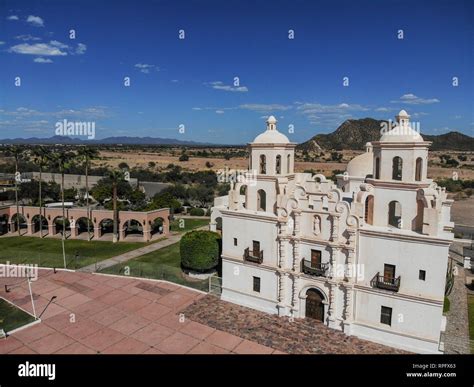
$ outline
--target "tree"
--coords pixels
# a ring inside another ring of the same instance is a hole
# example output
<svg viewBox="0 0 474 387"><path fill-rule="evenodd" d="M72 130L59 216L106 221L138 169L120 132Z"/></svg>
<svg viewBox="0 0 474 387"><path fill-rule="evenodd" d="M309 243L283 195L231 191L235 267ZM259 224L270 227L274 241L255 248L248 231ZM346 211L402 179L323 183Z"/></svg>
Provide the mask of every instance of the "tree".
<svg viewBox="0 0 474 387"><path fill-rule="evenodd" d="M180 244L180 248L181 264L183 268L201 272L212 270L217 266L220 253L220 235L214 232L201 230L187 232L181 239Z"/></svg>
<svg viewBox="0 0 474 387"><path fill-rule="evenodd" d="M66 226L65 203L64 205L65 199L64 178L65 172L70 166L72 161L75 157L75 153L64 150L56 150L50 154L48 158L52 166L56 168L60 171L61 175L61 190L62 212L62 216L63 220L62 225L62 248L63 252L64 268L66 268L65 242L66 232Z"/></svg>
<svg viewBox="0 0 474 387"><path fill-rule="evenodd" d="M15 194L16 212L17 214L16 219L18 235L20 236L21 235L20 226L19 207L18 196L18 190L19 176L18 165L21 158L23 157L24 151L23 147L15 145L12 145L7 148L10 154L13 155L15 162Z"/></svg>
<svg viewBox="0 0 474 387"><path fill-rule="evenodd" d="M114 170L109 172L108 177L112 183L113 199L113 243L116 243L118 240L118 216L117 205L118 187L120 183L125 181L124 171L119 170Z"/></svg>
<svg viewBox="0 0 474 387"><path fill-rule="evenodd" d="M43 212L42 207L43 209L42 192L42 176L43 168L47 165L48 161L48 152L45 147L41 146L35 148L32 153L34 162L39 168L39 201L40 223L40 238L43 238Z"/></svg>
<svg viewBox="0 0 474 387"><path fill-rule="evenodd" d="M89 194L88 173L89 169L91 160L98 158L99 154L96 148L86 147L80 147L77 154L79 160L82 161L85 167L86 185L86 191L85 198L86 196L87 216L87 224L88 238L89 242L92 238L91 237L90 225L91 221L90 202Z"/></svg>
<svg viewBox="0 0 474 387"><path fill-rule="evenodd" d="M151 209L170 208L171 212L173 213L177 212L178 209L181 208L181 204L171 193L167 192L163 192L157 194L153 197L151 206L148 208Z"/></svg>
<svg viewBox="0 0 474 387"><path fill-rule="evenodd" d="M212 188L209 188L204 185L201 184L196 187L193 187L189 189L189 197L199 203L203 207L211 203L212 203L214 196L214 192Z"/></svg>
<svg viewBox="0 0 474 387"><path fill-rule="evenodd" d="M127 170L129 169L129 165L125 162L121 162L120 164L119 162L118 168Z"/></svg>
<svg viewBox="0 0 474 387"><path fill-rule="evenodd" d="M189 160L189 156L186 154L184 153L180 155L179 160L180 162L184 162Z"/></svg>

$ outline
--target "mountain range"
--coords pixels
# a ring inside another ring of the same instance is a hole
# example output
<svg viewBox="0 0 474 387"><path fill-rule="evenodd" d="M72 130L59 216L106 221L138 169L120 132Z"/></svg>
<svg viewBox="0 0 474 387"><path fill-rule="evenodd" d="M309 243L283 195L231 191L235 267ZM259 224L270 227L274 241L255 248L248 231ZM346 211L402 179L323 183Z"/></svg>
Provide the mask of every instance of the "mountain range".
<svg viewBox="0 0 474 387"><path fill-rule="evenodd" d="M317 134L307 141L298 145L298 149L309 151L332 150L341 150L345 149L358 150L363 150L367 142L380 140L381 125L387 121L368 118L362 119L350 119L341 124L334 132L327 134ZM474 138L459 132L452 131L441 135L427 135L421 134L424 140L432 142L430 150L443 150L470 151L474 150Z"/></svg>

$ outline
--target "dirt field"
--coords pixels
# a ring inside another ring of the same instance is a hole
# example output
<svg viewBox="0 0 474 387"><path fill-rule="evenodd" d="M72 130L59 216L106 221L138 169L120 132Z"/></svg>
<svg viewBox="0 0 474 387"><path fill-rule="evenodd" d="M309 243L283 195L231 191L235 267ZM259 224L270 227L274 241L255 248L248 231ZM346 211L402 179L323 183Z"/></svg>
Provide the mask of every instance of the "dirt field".
<svg viewBox="0 0 474 387"><path fill-rule="evenodd" d="M245 158L232 158L228 161L223 158L207 158L192 156L191 155L189 161L179 161L179 151L173 156L169 150L161 149L156 152L134 151L125 151L121 150L113 151L101 151L101 160L95 161L95 165L104 165L116 167L122 162L126 162L131 168L136 167L140 167L147 168L149 162L153 162L157 165L153 168L156 171L166 168L169 164L179 165L185 169L193 171L211 169L215 170L227 167L231 169L246 169L249 161ZM331 175L333 170L345 170L348 161L360 153L352 151L343 151L343 158L344 162L339 163L335 162L310 162L296 161L295 166L296 172L301 172L312 169L327 175ZM459 179L474 179L474 170L455 168L443 168L439 166L432 166L428 168L428 176L434 179L452 177L454 171L457 171ZM430 157L430 161L435 162L439 161L439 152L434 152ZM210 162L213 166L210 168L206 167L206 162Z"/></svg>
<svg viewBox="0 0 474 387"><path fill-rule="evenodd" d="M457 224L469 226L474 226L474 197L469 198L461 200L456 200L453 205L451 211L451 216L452 220Z"/></svg>

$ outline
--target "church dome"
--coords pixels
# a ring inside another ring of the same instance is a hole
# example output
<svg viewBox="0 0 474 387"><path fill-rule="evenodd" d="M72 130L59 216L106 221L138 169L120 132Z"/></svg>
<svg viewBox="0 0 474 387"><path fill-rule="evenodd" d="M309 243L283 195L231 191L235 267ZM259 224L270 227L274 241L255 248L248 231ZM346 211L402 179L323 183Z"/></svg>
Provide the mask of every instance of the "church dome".
<svg viewBox="0 0 474 387"><path fill-rule="evenodd" d="M349 176L360 177L365 177L373 174L373 152L366 152L357 156L350 161L347 165L346 170Z"/></svg>
<svg viewBox="0 0 474 387"><path fill-rule="evenodd" d="M276 129L276 125L277 119L273 116L269 116L266 122L267 124L267 130L259 135L254 139L253 144L286 144L290 143L288 137L281 133Z"/></svg>
<svg viewBox="0 0 474 387"><path fill-rule="evenodd" d="M401 110L396 117L397 125L388 131L383 134L380 139L380 142L422 142L424 141L422 137L419 132L415 130L409 122L410 117L405 110Z"/></svg>

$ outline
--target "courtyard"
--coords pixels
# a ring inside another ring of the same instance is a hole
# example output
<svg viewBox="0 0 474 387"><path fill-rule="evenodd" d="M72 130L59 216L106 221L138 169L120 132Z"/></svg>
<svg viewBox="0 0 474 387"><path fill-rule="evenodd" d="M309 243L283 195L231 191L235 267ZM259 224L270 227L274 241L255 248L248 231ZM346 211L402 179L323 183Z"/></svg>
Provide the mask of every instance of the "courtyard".
<svg viewBox="0 0 474 387"><path fill-rule="evenodd" d="M291 321L221 301L214 296L175 284L167 282L70 271L57 271L41 269L38 280L32 283L36 312L41 322L16 331L6 338L0 340L0 353L7 354L212 354L268 354L301 353L404 353L390 348L352 337L348 337L321 324L302 320ZM19 278L0 278L0 296L28 312L33 313L27 282Z"/></svg>

